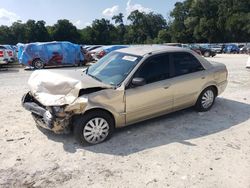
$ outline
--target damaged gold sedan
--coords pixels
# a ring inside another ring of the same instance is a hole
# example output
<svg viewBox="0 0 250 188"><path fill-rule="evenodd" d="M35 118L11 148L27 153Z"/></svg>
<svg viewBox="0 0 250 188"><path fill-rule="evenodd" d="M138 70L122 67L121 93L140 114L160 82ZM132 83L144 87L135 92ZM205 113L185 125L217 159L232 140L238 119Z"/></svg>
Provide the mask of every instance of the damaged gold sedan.
<svg viewBox="0 0 250 188"><path fill-rule="evenodd" d="M66 133L73 130L75 136L78 141L83 144L96 144L104 141L111 137L114 129L175 111L193 106L199 111L208 111L214 103L216 97L225 90L227 83L227 70L225 65L217 63L211 63L195 53L189 50L175 47L155 46L145 46L143 47L133 47L119 50L111 53L101 59L95 64L84 70L77 70L61 73L43 70L34 72L31 76L28 83L30 87L30 91L23 96L22 103L24 108L30 111L37 125L50 130L56 133Z"/></svg>

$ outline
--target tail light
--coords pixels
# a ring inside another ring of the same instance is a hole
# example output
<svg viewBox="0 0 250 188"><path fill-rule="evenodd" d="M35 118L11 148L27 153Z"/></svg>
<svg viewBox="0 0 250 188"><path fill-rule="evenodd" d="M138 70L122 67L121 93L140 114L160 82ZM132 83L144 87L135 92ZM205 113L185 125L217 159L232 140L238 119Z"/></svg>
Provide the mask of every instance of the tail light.
<svg viewBox="0 0 250 188"><path fill-rule="evenodd" d="M4 51L0 51L0 57L4 57Z"/></svg>
<svg viewBox="0 0 250 188"><path fill-rule="evenodd" d="M106 52L104 50L100 52L99 51L99 56L101 59L104 55L105 57Z"/></svg>

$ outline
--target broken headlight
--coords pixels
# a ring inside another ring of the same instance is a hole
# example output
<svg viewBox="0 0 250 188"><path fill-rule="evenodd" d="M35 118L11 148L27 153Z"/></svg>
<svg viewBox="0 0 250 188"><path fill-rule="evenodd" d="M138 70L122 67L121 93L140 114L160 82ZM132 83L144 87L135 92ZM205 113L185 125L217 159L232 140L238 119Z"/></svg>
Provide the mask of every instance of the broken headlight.
<svg viewBox="0 0 250 188"><path fill-rule="evenodd" d="M54 114L58 117L65 117L66 115L66 113L64 111L64 107L58 106L54 106L56 107L51 107L53 112L53 114Z"/></svg>

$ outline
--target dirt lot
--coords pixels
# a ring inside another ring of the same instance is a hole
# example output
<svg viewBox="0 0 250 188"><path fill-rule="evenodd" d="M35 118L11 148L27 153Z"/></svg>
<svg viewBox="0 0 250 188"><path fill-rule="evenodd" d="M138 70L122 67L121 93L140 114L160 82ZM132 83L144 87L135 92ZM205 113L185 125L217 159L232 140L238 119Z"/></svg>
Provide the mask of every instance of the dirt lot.
<svg viewBox="0 0 250 188"><path fill-rule="evenodd" d="M226 63L229 73L229 84L224 94L218 98L211 111L204 113L198 113L191 109L185 110L118 130L111 140L102 144L84 148L75 143L72 135L55 135L49 132L37 129L29 113L22 108L20 102L22 95L28 90L27 81L31 71L25 71L21 69L13 69L6 71L0 71L0 109L1 113L0 120L0 187L155 187L218 187L222 188L235 187L250 187L250 71L245 68L248 55L218 55L214 58L210 58L210 60ZM74 68L64 68L57 71L74 70Z"/></svg>

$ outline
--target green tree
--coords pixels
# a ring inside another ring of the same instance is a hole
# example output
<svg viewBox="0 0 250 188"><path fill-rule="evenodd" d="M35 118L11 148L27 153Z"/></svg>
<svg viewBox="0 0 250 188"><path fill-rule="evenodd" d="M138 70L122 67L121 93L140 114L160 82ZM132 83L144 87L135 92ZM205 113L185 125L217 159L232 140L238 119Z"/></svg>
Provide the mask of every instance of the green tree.
<svg viewBox="0 0 250 188"><path fill-rule="evenodd" d="M217 23L218 27L224 35L222 37L223 41L228 42L243 42L250 41L250 1L246 0L220 0L220 4L218 6L218 21Z"/></svg>
<svg viewBox="0 0 250 188"><path fill-rule="evenodd" d="M117 37L116 39L117 33L117 31L113 24L110 23L110 21L103 18L104 19L98 19L94 20L91 26L91 30L89 30L90 32L89 36L91 36L94 44L111 44L117 42Z"/></svg>
<svg viewBox="0 0 250 188"><path fill-rule="evenodd" d="M34 42L38 41L37 38L36 29L37 31L36 27L36 23L35 20L28 20L26 23L26 28L25 26L26 30L26 37L28 42Z"/></svg>
<svg viewBox="0 0 250 188"><path fill-rule="evenodd" d="M16 44L16 40L12 33L10 28L7 26L0 26L0 44Z"/></svg>
<svg viewBox="0 0 250 188"><path fill-rule="evenodd" d="M76 43L79 43L80 39L80 35L76 27L68 20L64 19L65 20L58 20L56 24L51 28L52 39L58 41L68 41Z"/></svg>
<svg viewBox="0 0 250 188"><path fill-rule="evenodd" d="M159 31L158 36L155 40L155 43L170 43L171 41L171 36L169 30L165 29L163 29Z"/></svg>
<svg viewBox="0 0 250 188"><path fill-rule="evenodd" d="M118 41L120 44L124 43L124 36L126 32L126 28L123 21L124 15L121 13L119 13L119 14L112 17L112 20L114 20L116 25L117 24L118 24L117 29L117 35Z"/></svg>
<svg viewBox="0 0 250 188"><path fill-rule="evenodd" d="M159 31L166 28L166 21L163 17L162 15L153 13L154 12L149 13L139 12L138 10L134 10L128 17L128 19L131 23L131 27L130 25L128 33L127 35L128 39L131 43L145 43L150 42L158 36Z"/></svg>
<svg viewBox="0 0 250 188"><path fill-rule="evenodd" d="M15 43L21 42L19 43L25 43L29 42L26 36L27 36L26 33L26 24L21 23L21 21L16 21L18 22L15 22L12 24L10 28L10 32L11 32L13 37L13 41L15 41Z"/></svg>
<svg viewBox="0 0 250 188"><path fill-rule="evenodd" d="M189 31L185 25L184 21L188 18L189 10L190 5L192 0L188 0L188 1L181 2L177 2L175 5L175 7L171 13L170 12L170 16L173 18L173 22L172 22L170 27L171 37L171 41L174 42L182 42L184 43L189 42L193 42L193 35L191 31Z"/></svg>
<svg viewBox="0 0 250 188"><path fill-rule="evenodd" d="M50 39L50 35L45 25L46 23L45 21L41 20L39 21L36 22L36 27L37 33L36 31L37 37L37 41L44 42L49 41Z"/></svg>
<svg viewBox="0 0 250 188"><path fill-rule="evenodd" d="M250 1L240 0L185 0L187 1L175 3L175 7L171 13L173 20L170 28L172 35L172 41L175 42L244 42L250 40Z"/></svg>

